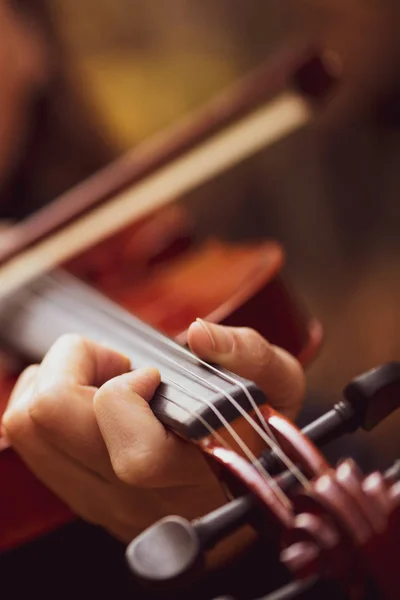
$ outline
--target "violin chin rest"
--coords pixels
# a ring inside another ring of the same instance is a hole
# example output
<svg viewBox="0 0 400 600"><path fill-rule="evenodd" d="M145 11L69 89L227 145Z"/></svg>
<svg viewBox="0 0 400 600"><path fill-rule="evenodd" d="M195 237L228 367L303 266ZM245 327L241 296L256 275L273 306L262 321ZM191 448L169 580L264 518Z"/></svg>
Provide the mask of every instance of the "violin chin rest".
<svg viewBox="0 0 400 600"><path fill-rule="evenodd" d="M132 572L144 585L154 587L177 587L193 579L203 568L203 555L200 540L195 528L189 520L172 515L161 520L146 530L129 544L126 551L126 559Z"/></svg>

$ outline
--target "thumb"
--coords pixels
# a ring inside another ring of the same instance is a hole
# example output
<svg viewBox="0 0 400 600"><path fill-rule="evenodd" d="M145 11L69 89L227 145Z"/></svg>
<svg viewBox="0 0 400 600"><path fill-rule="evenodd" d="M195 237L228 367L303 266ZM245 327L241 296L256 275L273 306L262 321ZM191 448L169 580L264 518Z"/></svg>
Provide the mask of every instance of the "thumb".
<svg viewBox="0 0 400 600"><path fill-rule="evenodd" d="M286 351L271 344L253 329L228 327L217 325L199 319L189 327L188 340L191 350L202 359L218 364L222 367L257 384L265 393L269 404L291 419L296 417L301 407L305 391L305 376L301 366L295 358Z"/></svg>

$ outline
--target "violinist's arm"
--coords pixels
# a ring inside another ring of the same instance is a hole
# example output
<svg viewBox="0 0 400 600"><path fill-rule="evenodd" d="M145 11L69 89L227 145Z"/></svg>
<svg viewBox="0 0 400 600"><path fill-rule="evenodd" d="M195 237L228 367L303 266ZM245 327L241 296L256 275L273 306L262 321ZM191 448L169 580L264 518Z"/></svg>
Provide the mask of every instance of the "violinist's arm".
<svg viewBox="0 0 400 600"><path fill-rule="evenodd" d="M90 522L101 526L126 543L156 520L168 514L179 514L188 518L200 516L225 502L222 490L199 450L166 431L152 413L148 404L159 382L159 372L149 369L130 372L129 360L116 352L76 336L64 336L51 349L40 365L28 368L19 379L3 419L3 430L10 443L37 476L70 506L77 515ZM304 376L298 363L283 351L270 345L255 332L247 329L231 329L195 322L189 332L190 347L199 355L253 380L261 386L274 406L293 418L300 407L304 390ZM216 565L248 544L250 539L242 535L219 549L213 557Z"/></svg>

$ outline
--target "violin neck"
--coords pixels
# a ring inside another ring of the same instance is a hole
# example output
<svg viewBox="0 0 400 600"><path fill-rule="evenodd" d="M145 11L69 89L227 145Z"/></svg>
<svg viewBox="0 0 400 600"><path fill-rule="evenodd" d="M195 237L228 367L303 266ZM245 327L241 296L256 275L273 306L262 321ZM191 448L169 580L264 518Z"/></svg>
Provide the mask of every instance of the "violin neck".
<svg viewBox="0 0 400 600"><path fill-rule="evenodd" d="M236 402L249 413L251 409L249 397L259 404L265 403L265 398L255 384L225 371L205 364L184 348L103 296L79 280L60 270L36 281L0 303L0 326L2 342L23 357L36 362L40 361L60 335L75 333L109 346L129 356L133 369L148 366L159 368L161 375L161 383L151 403L153 411L162 422L176 433L191 441L201 440L222 426L220 415L231 423L238 415Z"/></svg>

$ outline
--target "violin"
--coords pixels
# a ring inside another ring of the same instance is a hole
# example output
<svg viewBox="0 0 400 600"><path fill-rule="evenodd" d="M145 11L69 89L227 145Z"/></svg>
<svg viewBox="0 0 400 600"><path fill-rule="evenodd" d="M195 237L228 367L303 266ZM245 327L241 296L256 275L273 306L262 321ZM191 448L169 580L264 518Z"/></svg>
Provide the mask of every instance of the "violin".
<svg viewBox="0 0 400 600"><path fill-rule="evenodd" d="M257 329L267 338L292 352L306 364L317 351L321 338L321 326L303 311L279 276L283 261L282 249L273 241L256 244L229 244L210 238L199 243L193 237L190 215L186 206L176 203L181 195L232 167L259 150L307 124L313 110L296 82L310 79L309 69L324 72L310 48L296 45L283 52L178 126L143 145L37 213L4 233L0 241L0 318L2 347L29 362L40 360L59 335L74 331L124 349L137 366L142 360L131 352L136 347L137 317L184 345L188 325L198 317L233 325L244 324ZM68 509L35 479L13 452L0 439L0 478L7 483L1 498L0 551L14 548L63 524L73 517ZM11 374L1 380L0 407L5 405L16 378ZM267 320L259 319L264 312L269 315ZM29 489L29 505L25 500Z"/></svg>
<svg viewBox="0 0 400 600"><path fill-rule="evenodd" d="M313 443L366 423L372 414L374 424L395 409L394 402L349 401L303 433L268 406L267 401L253 383L201 362L185 348L187 326L197 317L219 322L253 327L274 343L287 349L306 365L315 357L322 339L321 325L304 311L280 277L284 254L277 243L227 244L210 238L200 243L193 239L188 211L175 201L186 193L212 179L274 142L308 124L313 114L331 95L332 79L312 49L297 44L179 126L145 145L4 234L0 243L0 318L2 346L28 361L39 361L59 336L73 331L108 344L130 356L135 366L150 365L158 367L163 380L150 405L158 418L178 435L199 447L210 459L233 501L220 512L194 524L166 520L134 542L127 551L130 565L140 580L170 583L190 576L193 565L199 565L202 552L223 534L258 516L260 506L269 533L285 547L281 558L298 580L309 582L309 577L331 577L358 593L365 582L364 563L380 543L387 554L395 543L387 533L398 518L396 489L392 476L381 476L375 496L352 465L346 462L351 478L343 482ZM6 552L75 518L67 507L38 482L4 441L0 447L0 479L7 482L1 498L0 551ZM293 476L304 492L290 496L285 491ZM370 523L371 505L379 504L380 528ZM14 380L12 375L2 381L4 405ZM379 387L383 394L397 382L397 371ZM152 561L159 547L171 557L171 562ZM199 533L202 524L212 521L210 537ZM390 599L394 588L390 582L381 586ZM379 584L386 574L384 564L375 576ZM346 518L350 507L360 518ZM329 486L324 497L320 482ZM361 564L356 578L353 566Z"/></svg>
<svg viewBox="0 0 400 600"><path fill-rule="evenodd" d="M293 582L261 600L285 600L308 597L305 593L311 592L316 599L333 586L342 594L333 598L398 598L397 562L400 518L400 460L384 473L377 472L365 476L351 459L343 460L337 468L331 468L317 447L361 428L370 431L400 407L400 363L391 363L363 374L345 388L343 398L331 410L301 431L265 404L259 401L259 390L241 388L244 383L238 380L238 386L258 404L259 411L254 408L252 426L266 442L264 451L253 462L245 460L233 449L231 440L236 438L229 422L225 424L222 413L215 432L228 431L231 436L230 444L204 433L201 443L203 450L221 465L228 475L222 478L236 497L219 509L192 522L177 516L167 517L150 527L129 545L126 552L127 561L134 575L142 582L148 585L168 587L185 583L204 569L206 553L222 540L248 523L272 545L280 549L280 559L293 577ZM221 398L236 405L237 399L221 389ZM238 495L237 481L246 492Z"/></svg>

